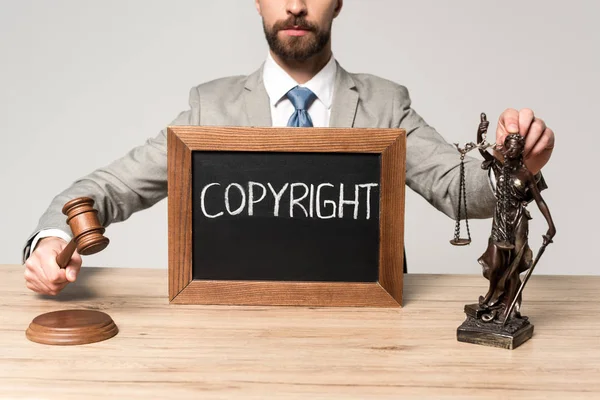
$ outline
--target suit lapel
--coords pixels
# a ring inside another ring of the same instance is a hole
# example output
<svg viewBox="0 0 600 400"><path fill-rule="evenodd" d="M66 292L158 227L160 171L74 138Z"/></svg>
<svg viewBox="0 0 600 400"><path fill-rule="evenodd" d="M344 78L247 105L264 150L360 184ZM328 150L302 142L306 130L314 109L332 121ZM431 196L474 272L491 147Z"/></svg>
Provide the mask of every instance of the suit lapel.
<svg viewBox="0 0 600 400"><path fill-rule="evenodd" d="M249 126L254 126L265 127L272 126L269 98L264 86L262 78L263 69L262 67L247 77L244 94L245 107Z"/></svg>
<svg viewBox="0 0 600 400"><path fill-rule="evenodd" d="M338 128L343 127L353 127L357 109L359 97L355 84L350 74L346 71L336 62L337 66L336 80L334 88L334 92L329 126Z"/></svg>

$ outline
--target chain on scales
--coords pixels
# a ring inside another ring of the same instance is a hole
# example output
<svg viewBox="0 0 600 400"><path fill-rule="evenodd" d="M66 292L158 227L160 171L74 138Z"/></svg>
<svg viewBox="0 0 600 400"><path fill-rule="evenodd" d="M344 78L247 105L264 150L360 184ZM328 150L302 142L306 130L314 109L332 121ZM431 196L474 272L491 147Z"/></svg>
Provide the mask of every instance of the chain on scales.
<svg viewBox="0 0 600 400"><path fill-rule="evenodd" d="M464 246L471 243L471 237L468 218L468 209L466 191L465 166L464 161L467 153L475 149L486 151L489 147L493 150L499 149L502 145L487 143L487 129L488 121L485 113L481 113L480 130L483 125L481 140L479 143L468 142L463 148L459 147L458 143L454 143L460 155L460 173L458 203L455 226L454 236L450 243L456 246ZM503 216L499 222L498 226L494 226L493 236L510 247L511 239L507 236L510 230L506 229L506 214L508 198L507 171L503 167L502 175L498 181L498 199L499 215ZM461 237L461 220L464 219L467 233L467 237Z"/></svg>

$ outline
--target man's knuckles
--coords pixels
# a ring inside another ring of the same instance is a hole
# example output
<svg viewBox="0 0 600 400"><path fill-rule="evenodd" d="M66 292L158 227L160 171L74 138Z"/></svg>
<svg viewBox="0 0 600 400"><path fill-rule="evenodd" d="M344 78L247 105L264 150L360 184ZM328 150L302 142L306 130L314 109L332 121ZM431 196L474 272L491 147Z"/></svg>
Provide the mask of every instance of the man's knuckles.
<svg viewBox="0 0 600 400"><path fill-rule="evenodd" d="M30 268L26 268L24 272L24 277L27 282L33 282L36 278L35 274L33 272Z"/></svg>
<svg viewBox="0 0 600 400"><path fill-rule="evenodd" d="M48 286L49 290L49 294L55 296L60 293L60 292L66 285L66 283L61 283L63 284L51 284Z"/></svg>
<svg viewBox="0 0 600 400"><path fill-rule="evenodd" d="M31 256L25 261L25 265L26 269L35 270L39 264L36 256Z"/></svg>
<svg viewBox="0 0 600 400"><path fill-rule="evenodd" d="M40 293L40 289L34 284L30 282L28 282L27 281L26 286L28 289L37 293Z"/></svg>
<svg viewBox="0 0 600 400"><path fill-rule="evenodd" d="M48 283L51 285L59 285L64 283L67 282L66 276L64 270L59 270L58 272L56 271L48 273L47 271L48 279Z"/></svg>
<svg viewBox="0 0 600 400"><path fill-rule="evenodd" d="M524 108L519 111L519 116L525 119L533 120L534 116L534 113L532 109L528 108Z"/></svg>
<svg viewBox="0 0 600 400"><path fill-rule="evenodd" d="M533 130L534 130L540 134L544 132L546 130L546 126L545 122L541 119L540 118L536 118L533 122L530 129Z"/></svg>

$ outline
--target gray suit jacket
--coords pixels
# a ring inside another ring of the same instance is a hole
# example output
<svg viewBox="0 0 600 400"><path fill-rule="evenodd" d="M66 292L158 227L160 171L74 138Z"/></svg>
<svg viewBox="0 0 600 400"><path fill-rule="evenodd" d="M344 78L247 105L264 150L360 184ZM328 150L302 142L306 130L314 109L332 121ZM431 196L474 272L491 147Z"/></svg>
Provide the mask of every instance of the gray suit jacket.
<svg viewBox="0 0 600 400"><path fill-rule="evenodd" d="M372 75L347 73L338 63L330 123L330 127L385 128L404 128L407 133L406 183L435 207L453 218L457 206L459 183L459 155L456 149L448 143L413 110L407 89L395 83ZM40 219L38 226L27 241L23 255L27 257L32 238L42 229L56 228L71 232L60 209L66 202L75 197L87 196L95 199L100 221L104 226L127 219L133 213L149 207L167 196L167 163L166 128L157 135L114 162L78 180L70 187L55 197ZM228 77L205 83L191 89L189 101L190 109L180 114L170 125L235 126L271 126L269 99L263 84L262 68L248 76ZM469 157L466 161L469 216L475 218L492 217L495 199L488 175L481 167L481 161Z"/></svg>

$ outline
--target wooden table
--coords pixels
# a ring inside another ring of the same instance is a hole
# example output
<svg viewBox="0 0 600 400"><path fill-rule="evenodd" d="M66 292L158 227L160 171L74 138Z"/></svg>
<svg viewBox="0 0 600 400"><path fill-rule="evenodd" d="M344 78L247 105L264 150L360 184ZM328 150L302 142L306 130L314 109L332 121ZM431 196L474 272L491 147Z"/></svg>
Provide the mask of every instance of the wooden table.
<svg viewBox="0 0 600 400"><path fill-rule="evenodd" d="M487 280L479 276L435 275L407 275L405 282L405 307L401 309L184 306L169 305L167 299L167 272L163 270L85 268L77 283L69 286L58 298L40 297L25 289L22 266L4 266L0 267L0 398L55 399L113 398L117 399L152 398L202 399L327 398L358 399L381 398L429 398L433 399L518 398L561 399L600 398L600 277L565 277L533 276L525 292L524 314L529 316L535 327L533 339L513 351L456 342L456 329L464 319L463 306L485 292ZM28 342L24 332L32 319L40 313L69 308L100 309L110 314L120 328L119 335L107 341L83 346L55 347Z"/></svg>

